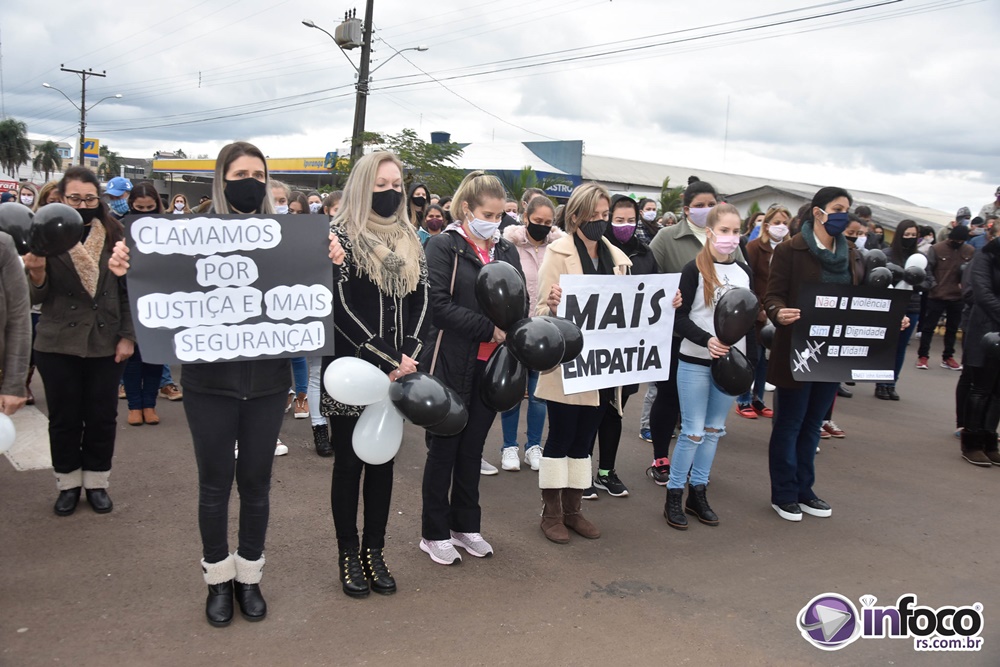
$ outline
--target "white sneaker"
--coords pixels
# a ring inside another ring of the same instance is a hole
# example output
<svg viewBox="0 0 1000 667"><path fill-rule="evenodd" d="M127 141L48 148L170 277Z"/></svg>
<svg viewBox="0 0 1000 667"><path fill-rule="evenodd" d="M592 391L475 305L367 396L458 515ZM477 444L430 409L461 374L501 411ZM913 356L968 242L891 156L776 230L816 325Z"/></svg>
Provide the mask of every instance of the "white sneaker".
<svg viewBox="0 0 1000 667"><path fill-rule="evenodd" d="M457 547L462 547L471 555L480 558L489 557L493 555L493 547L484 539L480 533L459 533L451 530L451 544Z"/></svg>
<svg viewBox="0 0 1000 667"><path fill-rule="evenodd" d="M504 447L502 450L502 469L506 471L520 471L520 465L517 448L515 447Z"/></svg>
<svg viewBox="0 0 1000 667"><path fill-rule="evenodd" d="M765 391L772 392L777 388L773 384L769 383L765 383Z"/></svg>
<svg viewBox="0 0 1000 667"><path fill-rule="evenodd" d="M480 471L481 475L487 476L498 475L498 469L483 458L481 461L481 467Z"/></svg>
<svg viewBox="0 0 1000 667"><path fill-rule="evenodd" d="M533 471L538 471L540 466L540 461L542 457L542 448L536 445L528 448L525 453L524 462L530 466Z"/></svg>
<svg viewBox="0 0 1000 667"><path fill-rule="evenodd" d="M283 456L288 454L288 447L282 443L280 439L278 439L276 445L274 456Z"/></svg>
<svg viewBox="0 0 1000 667"><path fill-rule="evenodd" d="M450 540L442 540L442 541L422 539L419 544L419 548L430 556L433 561L439 564L446 565L450 565L461 562L462 558Z"/></svg>

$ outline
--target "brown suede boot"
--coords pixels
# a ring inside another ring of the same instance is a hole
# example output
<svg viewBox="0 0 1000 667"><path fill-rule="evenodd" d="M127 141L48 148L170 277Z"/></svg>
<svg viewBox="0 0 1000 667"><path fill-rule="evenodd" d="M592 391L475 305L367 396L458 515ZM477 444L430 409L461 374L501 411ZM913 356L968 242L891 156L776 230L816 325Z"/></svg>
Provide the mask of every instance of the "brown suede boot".
<svg viewBox="0 0 1000 667"><path fill-rule="evenodd" d="M144 423L142 410L128 410L128 416L127 421L129 425L140 426Z"/></svg>
<svg viewBox="0 0 1000 667"><path fill-rule="evenodd" d="M560 544L567 544L571 538L564 522L561 498L562 489L542 489L541 493L543 502L541 528L546 538L553 542Z"/></svg>
<svg viewBox="0 0 1000 667"><path fill-rule="evenodd" d="M150 425L156 425L160 423L160 419L157 414L154 408L143 408L142 413L143 423Z"/></svg>
<svg viewBox="0 0 1000 667"><path fill-rule="evenodd" d="M564 488L562 492L563 521L567 527L582 536L589 539L598 539L601 535L599 529L582 515L582 503L583 489Z"/></svg>

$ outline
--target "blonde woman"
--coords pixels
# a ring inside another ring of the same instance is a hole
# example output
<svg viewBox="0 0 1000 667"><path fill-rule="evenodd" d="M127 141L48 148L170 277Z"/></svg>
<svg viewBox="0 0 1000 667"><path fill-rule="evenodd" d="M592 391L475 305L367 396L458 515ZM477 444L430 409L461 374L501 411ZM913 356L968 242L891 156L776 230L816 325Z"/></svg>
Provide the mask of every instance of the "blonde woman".
<svg viewBox="0 0 1000 667"><path fill-rule="evenodd" d="M39 208L50 203L57 203L61 202L61 196L58 189L59 181L50 181L43 185L35 199L33 210L37 212Z"/></svg>
<svg viewBox="0 0 1000 667"><path fill-rule="evenodd" d="M336 357L358 357L380 368L393 381L415 371L428 319L428 280L422 247L408 221L402 183L402 162L390 152L375 152L360 159L349 175L341 208L331 224L331 233L340 240L345 255L335 276L336 283L334 312ZM396 592L396 584L384 560L383 552L393 484L393 461L376 466L360 461L353 449L353 434L362 410L335 401L323 390L321 412L330 418L335 456L330 498L339 551L339 573L345 595L364 598L372 591L385 595ZM364 499L364 532L359 541L357 518L360 492Z"/></svg>
<svg viewBox="0 0 1000 667"><path fill-rule="evenodd" d="M512 244L500 236L499 226L503 216L506 193L500 181L494 176L475 170L464 178L451 203L451 212L455 221L441 233L428 239L426 249L430 286L432 328L426 339L429 343L422 360L422 369L432 373L461 396L468 409L468 424L462 433L451 437L431 436L423 480L422 538L420 548L436 563L450 565L461 561L456 545L475 557L490 557L494 550L481 534L481 510L479 504L479 482L484 444L497 413L482 402L480 392L486 361L506 336L482 311L475 295L475 284L480 268L493 261L504 261L521 270L518 252Z"/></svg>
<svg viewBox="0 0 1000 667"><path fill-rule="evenodd" d="M191 214L191 210L186 196L182 194L178 194L173 197L171 207L170 213L179 215L182 214Z"/></svg>
<svg viewBox="0 0 1000 667"><path fill-rule="evenodd" d="M33 208L38 198L38 193L34 185L25 182L19 185L19 197L18 201L22 204L31 208Z"/></svg>

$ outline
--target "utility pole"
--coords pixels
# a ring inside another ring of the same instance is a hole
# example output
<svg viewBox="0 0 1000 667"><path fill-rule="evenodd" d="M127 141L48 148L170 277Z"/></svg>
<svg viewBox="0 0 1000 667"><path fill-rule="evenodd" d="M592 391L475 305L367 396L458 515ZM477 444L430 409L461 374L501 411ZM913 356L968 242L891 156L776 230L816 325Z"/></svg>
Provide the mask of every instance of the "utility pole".
<svg viewBox="0 0 1000 667"><path fill-rule="evenodd" d="M84 143L86 127L86 81L88 77L94 76L103 78L106 77L106 71L96 72L91 69L87 70L77 70L66 68L63 64L60 71L78 74L81 79L82 85L81 90L80 117L79 154L79 165L84 166Z"/></svg>
<svg viewBox="0 0 1000 667"><path fill-rule="evenodd" d="M369 92L369 75L372 35L373 9L374 0L367 0L364 24L363 40L360 64L358 74L357 92L354 125L352 136L351 158L352 164L363 156L363 137L365 130L366 103Z"/></svg>

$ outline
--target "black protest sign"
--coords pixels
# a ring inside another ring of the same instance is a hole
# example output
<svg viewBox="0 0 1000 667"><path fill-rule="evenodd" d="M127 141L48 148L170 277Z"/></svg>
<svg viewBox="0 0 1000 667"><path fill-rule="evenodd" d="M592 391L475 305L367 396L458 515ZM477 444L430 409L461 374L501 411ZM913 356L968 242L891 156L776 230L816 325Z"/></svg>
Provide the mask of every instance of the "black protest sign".
<svg viewBox="0 0 1000 667"><path fill-rule="evenodd" d="M791 366L793 378L801 382L893 381L899 332L910 296L909 291L837 284L805 284L800 288L797 306L801 312L801 318L793 325L792 336Z"/></svg>
<svg viewBox="0 0 1000 667"><path fill-rule="evenodd" d="M125 219L131 266L126 280L142 360L151 363L193 363L333 354L333 271L328 254L329 219L322 215L172 215L164 216L130 216Z"/></svg>

